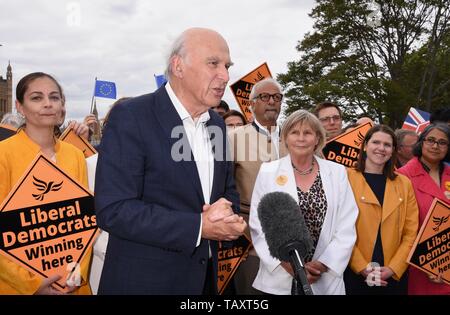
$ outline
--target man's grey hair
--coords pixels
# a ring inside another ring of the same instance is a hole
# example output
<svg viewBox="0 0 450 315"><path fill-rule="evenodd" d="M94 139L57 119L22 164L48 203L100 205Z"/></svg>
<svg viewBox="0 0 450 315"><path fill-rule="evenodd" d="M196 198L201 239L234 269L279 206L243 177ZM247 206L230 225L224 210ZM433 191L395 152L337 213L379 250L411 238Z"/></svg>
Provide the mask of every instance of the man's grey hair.
<svg viewBox="0 0 450 315"><path fill-rule="evenodd" d="M166 80L170 82L171 75L173 71L171 63L173 57L176 56L180 56L184 58L186 54L185 50L185 46L186 36L184 31L182 34L178 36L172 45L169 55L166 62L167 62L165 73L165 76Z"/></svg>
<svg viewBox="0 0 450 315"><path fill-rule="evenodd" d="M399 147L403 144L404 140L404 139L407 135L416 136L418 140L419 135L415 132L416 131L401 129L397 129L395 132L395 133L397 140L397 146Z"/></svg>
<svg viewBox="0 0 450 315"><path fill-rule="evenodd" d="M18 113L5 113L0 123L2 124L6 124L17 128L21 127L25 122L25 119Z"/></svg>
<svg viewBox="0 0 450 315"><path fill-rule="evenodd" d="M257 82L253 87L250 94L249 99L251 101L253 101L255 97L259 96L257 92L261 86L270 83L277 87L280 93L283 94L283 90L282 87L275 79L271 78L266 78L262 80Z"/></svg>

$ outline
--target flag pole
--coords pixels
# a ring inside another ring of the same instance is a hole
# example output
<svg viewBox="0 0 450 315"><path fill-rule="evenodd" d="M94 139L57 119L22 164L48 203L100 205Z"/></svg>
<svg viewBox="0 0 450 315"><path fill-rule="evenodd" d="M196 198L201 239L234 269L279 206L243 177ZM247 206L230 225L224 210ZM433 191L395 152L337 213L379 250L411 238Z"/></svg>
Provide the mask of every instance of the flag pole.
<svg viewBox="0 0 450 315"><path fill-rule="evenodd" d="M93 94L91 102L90 113L91 114L92 114L93 108L93 106L95 94L96 85L97 77L95 77L95 81Z"/></svg>

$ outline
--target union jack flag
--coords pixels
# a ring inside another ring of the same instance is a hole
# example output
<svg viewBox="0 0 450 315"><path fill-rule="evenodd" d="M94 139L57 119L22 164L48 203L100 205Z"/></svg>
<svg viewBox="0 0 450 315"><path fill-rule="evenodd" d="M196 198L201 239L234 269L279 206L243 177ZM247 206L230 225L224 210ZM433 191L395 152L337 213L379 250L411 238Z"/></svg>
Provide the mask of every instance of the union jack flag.
<svg viewBox="0 0 450 315"><path fill-rule="evenodd" d="M423 111L417 109L413 107L411 107L401 129L412 130L419 134L430 124L430 113Z"/></svg>

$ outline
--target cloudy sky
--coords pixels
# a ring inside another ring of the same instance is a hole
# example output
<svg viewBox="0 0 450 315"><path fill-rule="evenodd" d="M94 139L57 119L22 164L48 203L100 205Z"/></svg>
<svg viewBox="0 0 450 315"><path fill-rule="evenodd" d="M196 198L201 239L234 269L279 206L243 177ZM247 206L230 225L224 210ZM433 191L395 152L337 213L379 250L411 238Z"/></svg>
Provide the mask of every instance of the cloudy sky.
<svg viewBox="0 0 450 315"><path fill-rule="evenodd" d="M67 118L80 119L89 113L95 78L116 82L118 96L135 96L153 91L157 88L153 75L164 73L168 50L174 39L184 30L191 27L209 27L221 33L229 44L232 59L235 64L230 70L230 83L234 82L261 64L266 61L273 75L287 71L287 62L298 59L295 46L305 33L311 31L313 22L308 15L314 6L314 0L228 0L224 1L188 0L86 0L74 1L34 0L18 0L10 1L2 0L0 15L0 73L5 78L7 62L12 60L14 87L20 78L30 72L41 71L54 75L63 86L67 99ZM97 105L100 117L104 116L113 100L97 98ZM229 87L223 98L234 108L238 108Z"/></svg>

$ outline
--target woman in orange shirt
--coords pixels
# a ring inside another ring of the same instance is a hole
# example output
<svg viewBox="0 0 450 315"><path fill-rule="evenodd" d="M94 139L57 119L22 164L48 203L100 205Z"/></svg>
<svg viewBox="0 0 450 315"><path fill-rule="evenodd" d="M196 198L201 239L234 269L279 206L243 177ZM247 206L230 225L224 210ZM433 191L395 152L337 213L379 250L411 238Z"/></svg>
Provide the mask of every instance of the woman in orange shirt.
<svg viewBox="0 0 450 315"><path fill-rule="evenodd" d="M8 194L25 172L36 156L41 153L47 158L55 163L71 177L87 188L87 175L86 164L83 153L72 145L61 141L54 137L54 127L58 125L62 113L64 95L61 87L53 77L41 72L35 72L27 75L20 80L16 88L16 110L25 118L25 123L14 136L0 142L0 204L6 198ZM0 256L0 294L63 294L51 285L61 277L55 276L43 279L35 274L28 271L4 256ZM78 294L90 294L90 289L87 281L82 281L81 287L71 287L70 292ZM81 263L81 276L83 280L87 278L87 273L91 256L91 250Z"/></svg>

